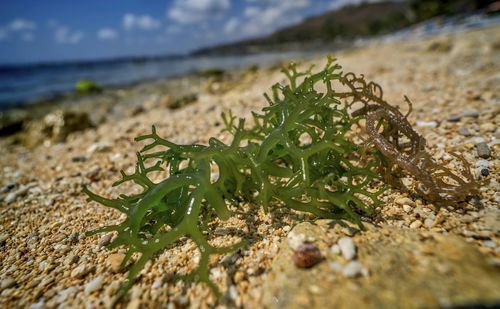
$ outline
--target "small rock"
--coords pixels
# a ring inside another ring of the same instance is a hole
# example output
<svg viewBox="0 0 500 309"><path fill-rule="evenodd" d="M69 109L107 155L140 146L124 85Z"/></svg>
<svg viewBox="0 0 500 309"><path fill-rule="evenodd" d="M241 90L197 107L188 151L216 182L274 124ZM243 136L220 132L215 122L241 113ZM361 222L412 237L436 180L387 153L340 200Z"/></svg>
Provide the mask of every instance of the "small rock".
<svg viewBox="0 0 500 309"><path fill-rule="evenodd" d="M0 190L1 193L7 193L14 189L17 185L16 183L12 182L13 183L9 183L2 187Z"/></svg>
<svg viewBox="0 0 500 309"><path fill-rule="evenodd" d="M307 243L304 243L297 248L294 252L292 258L295 265L300 268L310 268L319 263L323 258L319 249L315 245Z"/></svg>
<svg viewBox="0 0 500 309"><path fill-rule="evenodd" d="M480 131L483 132L494 132L497 128L498 127L494 125L496 124L490 123L484 123L480 125Z"/></svg>
<svg viewBox="0 0 500 309"><path fill-rule="evenodd" d="M434 224L434 219L428 218L427 217L424 221L424 225L429 228L431 228Z"/></svg>
<svg viewBox="0 0 500 309"><path fill-rule="evenodd" d="M3 279L2 280L0 283L0 289L2 290L10 288L16 285L16 283L15 279L11 278L12 277L8 277Z"/></svg>
<svg viewBox="0 0 500 309"><path fill-rule="evenodd" d="M413 208L409 205L405 204L403 205L403 209L406 213L410 213L412 209Z"/></svg>
<svg viewBox="0 0 500 309"><path fill-rule="evenodd" d="M447 119L448 122L459 122L461 120L462 116L463 115L453 115L448 118Z"/></svg>
<svg viewBox="0 0 500 309"><path fill-rule="evenodd" d="M490 240L487 240L482 243L487 247L494 249L497 247L496 243L494 241Z"/></svg>
<svg viewBox="0 0 500 309"><path fill-rule="evenodd" d="M338 241L338 245L343 256L348 261L353 259L356 255L356 248L352 238L348 237L343 237Z"/></svg>
<svg viewBox="0 0 500 309"><path fill-rule="evenodd" d="M288 245L293 249L291 250L296 250L303 244L307 242L311 242L315 240L310 237L308 237L304 234L293 231L292 231L287 235L287 239Z"/></svg>
<svg viewBox="0 0 500 309"><path fill-rule="evenodd" d="M330 268L336 272L341 272L343 268L342 264L339 264L341 263L334 261L336 262L333 262L329 263Z"/></svg>
<svg viewBox="0 0 500 309"><path fill-rule="evenodd" d="M475 164L477 168L481 169L484 168L489 168L490 162L488 160L480 159L481 160L477 160Z"/></svg>
<svg viewBox="0 0 500 309"><path fill-rule="evenodd" d="M417 127L423 127L434 128L438 126L438 122L434 121L428 121L430 122L424 121L416 121L416 122Z"/></svg>
<svg viewBox="0 0 500 309"><path fill-rule="evenodd" d="M486 143L482 142L477 144L476 145L476 149L478 156L484 159L486 159L490 158L491 154L491 151L489 147Z"/></svg>
<svg viewBox="0 0 500 309"><path fill-rule="evenodd" d="M106 263L109 267L111 271L115 272L115 273L120 271L121 269L121 265L125 257L125 254L119 253L114 253L116 254L112 254L107 258Z"/></svg>
<svg viewBox="0 0 500 309"><path fill-rule="evenodd" d="M360 262L356 261L351 261L344 267L342 271L344 276L347 278L353 278L359 276L363 273L363 267Z"/></svg>
<svg viewBox="0 0 500 309"><path fill-rule="evenodd" d="M85 293L89 294L95 291L97 291L101 289L103 281L103 277L102 276L98 276L91 281L85 285L85 290L84 288Z"/></svg>
<svg viewBox="0 0 500 309"><path fill-rule="evenodd" d="M0 234L0 246L4 246L6 243L7 239L9 239L9 235L7 234Z"/></svg>
<svg viewBox="0 0 500 309"><path fill-rule="evenodd" d="M163 283L163 280L159 278L155 280L151 286L152 289L157 289L161 287Z"/></svg>
<svg viewBox="0 0 500 309"><path fill-rule="evenodd" d="M461 127L458 131L459 134L463 136L470 136L472 135L468 128L464 127Z"/></svg>
<svg viewBox="0 0 500 309"><path fill-rule="evenodd" d="M28 191L28 190L37 185L34 183L30 183L26 185L23 185L20 187L15 191L8 193L4 201L8 204L12 203L13 202L19 197L21 197L25 195Z"/></svg>
<svg viewBox="0 0 500 309"><path fill-rule="evenodd" d="M111 149L111 145L109 143L105 142L101 142L99 143L95 143L88 147L87 149L87 153L92 154L98 152L106 152L110 150Z"/></svg>
<svg viewBox="0 0 500 309"><path fill-rule="evenodd" d="M409 198L407 197L402 197L395 199L395 201L396 204L401 206L406 205L413 207L415 206L415 202Z"/></svg>
<svg viewBox="0 0 500 309"><path fill-rule="evenodd" d="M479 112L475 110L471 109L467 109L469 110L465 110L462 114L462 117L476 118L479 117Z"/></svg>
<svg viewBox="0 0 500 309"><path fill-rule="evenodd" d="M415 229L416 229L422 226L422 222L419 220L417 220L415 221L410 224L410 228Z"/></svg>
<svg viewBox="0 0 500 309"><path fill-rule="evenodd" d="M78 291L79 290L77 287L73 286L65 289L58 292L57 296L55 299L57 303L62 303L71 295L75 295Z"/></svg>
<svg viewBox="0 0 500 309"><path fill-rule="evenodd" d="M335 244L331 246L330 251L332 253L336 255L339 255L341 252L340 248L338 244Z"/></svg>
<svg viewBox="0 0 500 309"><path fill-rule="evenodd" d="M38 302L31 304L30 309L41 309L45 308L45 299L42 297Z"/></svg>
<svg viewBox="0 0 500 309"><path fill-rule="evenodd" d="M100 247L104 247L108 245L111 241L112 237L112 234L110 233L103 236L99 239L98 246Z"/></svg>
<svg viewBox="0 0 500 309"><path fill-rule="evenodd" d="M71 272L71 277L76 279L81 278L85 276L94 270L95 267L87 264L82 264L78 266Z"/></svg>
<svg viewBox="0 0 500 309"><path fill-rule="evenodd" d="M87 157L82 155L78 156L72 157L71 161L72 159L72 162L78 163L76 162L83 162L87 161Z"/></svg>

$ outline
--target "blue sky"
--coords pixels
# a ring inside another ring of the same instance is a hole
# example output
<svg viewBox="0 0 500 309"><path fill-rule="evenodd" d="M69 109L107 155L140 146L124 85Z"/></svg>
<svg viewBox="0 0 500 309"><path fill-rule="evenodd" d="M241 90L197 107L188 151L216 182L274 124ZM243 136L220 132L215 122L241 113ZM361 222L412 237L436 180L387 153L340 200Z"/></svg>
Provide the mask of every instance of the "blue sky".
<svg viewBox="0 0 500 309"><path fill-rule="evenodd" d="M281 27L297 22L306 17L313 15L351 3L361 2L357 0L87 0L83 1L63 0L0 0L0 63L17 63L108 58L125 56L158 55L176 53L184 53L197 48L268 34Z"/></svg>

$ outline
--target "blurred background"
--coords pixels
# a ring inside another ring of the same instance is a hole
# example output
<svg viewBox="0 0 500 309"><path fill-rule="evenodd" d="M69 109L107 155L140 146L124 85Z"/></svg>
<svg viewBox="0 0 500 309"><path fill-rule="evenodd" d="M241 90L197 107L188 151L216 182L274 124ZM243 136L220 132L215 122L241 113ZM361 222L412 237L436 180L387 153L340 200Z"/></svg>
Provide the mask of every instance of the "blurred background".
<svg viewBox="0 0 500 309"><path fill-rule="evenodd" d="M432 0L383 1L365 0L164 0L108 0L68 1L4 0L0 5L0 135L9 135L25 126L26 118L46 113L48 107L81 104L89 98L82 95L101 93L111 89L125 89L129 86L152 81L161 81L190 74L219 74L224 71L259 66L272 65L281 60L311 57L365 44L374 40L401 40L482 27L499 22L500 2L483 0L436 1ZM114 96L101 97L93 105L106 105L104 101L118 101ZM158 87L148 84L147 91L156 91ZM36 106L37 110L25 110Z"/></svg>
<svg viewBox="0 0 500 309"><path fill-rule="evenodd" d="M229 68L289 58L294 54L311 52L347 46L358 41L409 27L405 32L393 33L393 37L403 37L411 34L427 35L440 31L452 31L459 27L475 27L494 20L488 16L497 12L500 4L494 1L475 0L441 1L427 0L399 1L321 0L169 0L165 1L115 0L63 1L9 0L0 2L0 107L4 109L8 106L71 91L80 79L89 79L102 86L120 85L147 79L162 78L191 72L210 67Z"/></svg>

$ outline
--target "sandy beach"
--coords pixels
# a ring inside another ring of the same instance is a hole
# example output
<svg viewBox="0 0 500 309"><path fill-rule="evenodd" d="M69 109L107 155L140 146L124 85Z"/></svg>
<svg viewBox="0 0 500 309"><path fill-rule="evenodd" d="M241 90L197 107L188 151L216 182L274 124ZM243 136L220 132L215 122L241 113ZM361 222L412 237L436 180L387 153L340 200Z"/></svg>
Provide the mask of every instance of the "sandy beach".
<svg viewBox="0 0 500 309"><path fill-rule="evenodd" d="M458 152L469 162L477 179L482 182L480 197L450 208L438 208L413 193L389 189L384 195L380 219L366 223L367 231L360 231L356 226L336 224L287 210L266 213L257 205L241 205L241 212L225 222L213 222L214 245L230 244L243 237L250 244L233 255L221 255L212 262L211 277L225 294L218 301L205 285L172 280L172 274L187 272L195 267L196 246L187 240L167 250L147 264L128 296L119 306L125 308L234 308L351 308L355 307L378 308L429 308L500 304L500 187L498 180L500 166L498 156L500 136L500 25L483 29L390 43L374 42L366 46L333 53L345 72L360 74L382 86L386 100L405 109L404 94L413 101L413 111L409 119L416 130L427 139L428 151L437 159L450 162L450 152ZM160 136L178 143L206 143L212 135L230 143L228 133L221 133L221 112L231 110L237 117L247 117L267 105L263 95L275 82L286 82L278 67L248 69L200 78L187 78L137 85L134 97L118 89L81 100L104 100L111 95L114 101L98 112L92 102L77 112L86 112L93 126L59 135L55 124L47 132L34 125L36 136L3 137L0 142L0 306L7 308L109 308L126 271L118 267L124 255L123 249L108 250L105 246L112 240L113 234L85 237L84 232L121 221L120 214L93 202L87 202L81 188L86 184L94 191L106 196L115 196L131 188L110 186L119 178L119 170L132 170L141 144L133 142L134 137L149 133L154 124ZM290 241L296 235L309 236L325 258L320 264L306 270L296 268L292 263ZM326 56L299 62L300 66L324 65ZM353 249L356 255L344 254Z"/></svg>

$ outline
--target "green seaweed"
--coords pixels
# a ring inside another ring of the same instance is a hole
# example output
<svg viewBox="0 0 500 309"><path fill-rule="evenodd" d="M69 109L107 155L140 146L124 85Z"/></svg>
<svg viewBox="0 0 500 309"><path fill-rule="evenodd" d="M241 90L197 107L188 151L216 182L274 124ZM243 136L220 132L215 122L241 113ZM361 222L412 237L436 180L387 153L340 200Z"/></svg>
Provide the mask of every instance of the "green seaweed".
<svg viewBox="0 0 500 309"><path fill-rule="evenodd" d="M179 145L159 137L154 126L151 133L137 137L135 141L150 141L137 155L136 168L134 174L124 174L114 185L132 181L143 189L140 193L108 199L83 188L89 199L124 213L126 217L121 223L100 228L88 233L117 232L108 248L126 247L127 253L122 265L131 264L127 279L121 286L119 296L123 296L133 284L147 261L173 245L182 238L187 237L195 243L200 253L198 269L182 278L207 284L216 295L220 295L219 289L209 278L210 256L234 252L246 245L245 240L223 248L210 245L211 231L205 228L215 215L219 220L227 220L244 200L269 212L272 208L283 207L325 218L350 220L362 227L362 216L373 216L381 203L378 197L384 190L383 186L376 186L384 161L377 150L366 146L362 141L355 142L353 127L364 117L352 117L348 111L352 104L360 100L360 94L367 89L355 89L349 94L334 91L334 82L346 83L344 76L334 58L329 58L323 70L313 73L312 68L304 72L298 72L295 63L283 70L289 81L288 85L274 84L271 95L264 95L269 104L261 113L252 112L252 125L247 125L245 119L237 119L230 113L222 114L225 130L234 137L229 145L213 137L207 144ZM168 177L157 184L150 179L149 173L167 171ZM212 170L218 168L218 177L214 178Z"/></svg>

